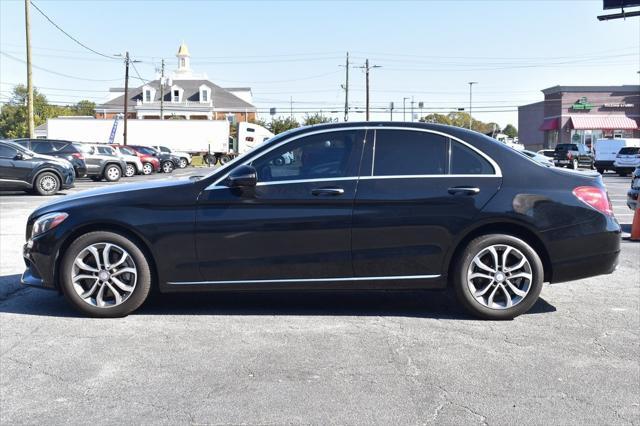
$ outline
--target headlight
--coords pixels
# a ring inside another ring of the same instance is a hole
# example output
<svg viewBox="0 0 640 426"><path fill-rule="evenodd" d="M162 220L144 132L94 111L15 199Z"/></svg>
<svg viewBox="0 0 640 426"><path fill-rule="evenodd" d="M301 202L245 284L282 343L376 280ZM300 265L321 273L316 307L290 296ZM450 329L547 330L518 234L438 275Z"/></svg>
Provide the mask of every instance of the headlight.
<svg viewBox="0 0 640 426"><path fill-rule="evenodd" d="M54 228L64 221L68 216L68 214L63 212L55 212L47 214L40 217L35 221L32 229L31 238L41 234Z"/></svg>

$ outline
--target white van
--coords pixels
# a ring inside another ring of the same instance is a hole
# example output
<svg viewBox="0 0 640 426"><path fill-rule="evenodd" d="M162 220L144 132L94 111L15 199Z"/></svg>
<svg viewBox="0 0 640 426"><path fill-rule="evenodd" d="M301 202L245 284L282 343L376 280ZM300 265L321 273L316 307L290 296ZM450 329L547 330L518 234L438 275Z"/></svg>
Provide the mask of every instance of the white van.
<svg viewBox="0 0 640 426"><path fill-rule="evenodd" d="M607 170L614 170L614 162L620 150L625 147L640 147L640 139L636 138L622 138L618 139L599 139L596 141L594 149L595 159L594 165L598 172L602 174Z"/></svg>

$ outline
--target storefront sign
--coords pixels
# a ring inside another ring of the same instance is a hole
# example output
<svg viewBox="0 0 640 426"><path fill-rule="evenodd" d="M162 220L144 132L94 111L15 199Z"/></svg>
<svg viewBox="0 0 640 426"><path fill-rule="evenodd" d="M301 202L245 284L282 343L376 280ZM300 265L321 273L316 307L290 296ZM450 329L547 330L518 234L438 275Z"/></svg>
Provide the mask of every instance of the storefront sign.
<svg viewBox="0 0 640 426"><path fill-rule="evenodd" d="M606 103L602 105L605 108L633 108L634 106L634 104L626 103Z"/></svg>
<svg viewBox="0 0 640 426"><path fill-rule="evenodd" d="M572 105L572 109L575 110L584 110L588 111L595 107L594 106L594 105L588 102L586 97L582 97Z"/></svg>

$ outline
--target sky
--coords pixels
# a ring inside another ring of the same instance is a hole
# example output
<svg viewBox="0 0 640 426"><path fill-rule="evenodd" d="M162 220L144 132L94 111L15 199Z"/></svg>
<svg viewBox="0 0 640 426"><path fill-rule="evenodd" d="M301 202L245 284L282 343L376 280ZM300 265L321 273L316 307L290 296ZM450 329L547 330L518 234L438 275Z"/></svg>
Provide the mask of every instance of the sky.
<svg viewBox="0 0 640 426"><path fill-rule="evenodd" d="M145 80L153 79L163 57L170 72L177 67L176 49L183 40L189 47L193 72L206 72L209 80L223 87L251 86L255 104L261 112L275 106L278 115L289 115L292 104L297 117L316 111L342 120L344 113L345 54L350 52L350 105L363 112L365 103L365 74L360 68L368 57L370 64L379 66L370 72L372 119L390 119L389 104L394 102L393 120L411 119L410 106L413 98L415 114L419 114L418 103L423 102L422 116L432 112L446 113L469 106L469 84L473 80L473 116L480 121L517 124L517 106L544 99L540 90L557 85L606 85L639 84L640 76L640 18L599 22L595 16L603 14L602 1L265 1L55 1L33 0L59 27L90 48L106 56L129 51L132 58L140 61L131 72L131 85L141 85L138 75ZM124 67L122 60L102 57L76 44L31 7L33 77L35 86L54 103L74 103L84 98L99 103L108 99L109 87L123 87ZM24 1L0 0L0 101L7 101L14 84L26 83ZM351 111L349 121L365 120L362 112Z"/></svg>

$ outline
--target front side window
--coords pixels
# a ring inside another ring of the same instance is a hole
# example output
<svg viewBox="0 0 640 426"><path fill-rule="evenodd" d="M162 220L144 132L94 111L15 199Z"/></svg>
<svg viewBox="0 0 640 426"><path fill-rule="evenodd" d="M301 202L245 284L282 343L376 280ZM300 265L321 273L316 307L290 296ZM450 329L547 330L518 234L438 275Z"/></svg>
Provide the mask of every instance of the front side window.
<svg viewBox="0 0 640 426"><path fill-rule="evenodd" d="M54 148L50 141L43 141L41 142L32 143L32 148L34 152L39 153L49 153L54 151Z"/></svg>
<svg viewBox="0 0 640 426"><path fill-rule="evenodd" d="M170 149L166 147L159 147L161 152L166 153L171 153Z"/></svg>
<svg viewBox="0 0 640 426"><path fill-rule="evenodd" d="M9 147L5 145L0 145L0 156L1 158L5 158L14 159L17 154L17 150L13 148Z"/></svg>
<svg viewBox="0 0 640 426"><path fill-rule="evenodd" d="M326 179L356 176L355 167L351 167L357 148L357 137L358 131L336 131L307 136L293 141L273 150L254 160L251 164L257 170L259 182L266 182L311 179Z"/></svg>
<svg viewBox="0 0 640 426"><path fill-rule="evenodd" d="M130 148L124 147L119 147L120 152L125 155L131 155L135 156L136 155L135 151L131 150Z"/></svg>
<svg viewBox="0 0 640 426"><path fill-rule="evenodd" d="M451 140L450 174L480 175L489 174L494 174L495 171L489 162L479 154L470 148L458 142Z"/></svg>
<svg viewBox="0 0 640 426"><path fill-rule="evenodd" d="M447 138L442 136L425 132L414 131L378 130L375 137L373 175L378 176L434 175L445 174L447 165Z"/></svg>

